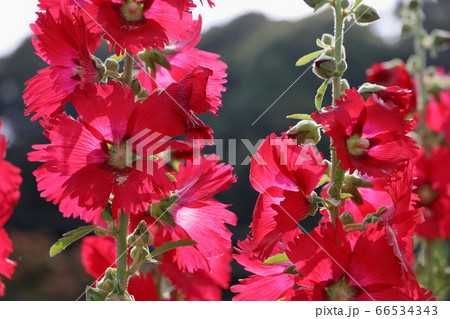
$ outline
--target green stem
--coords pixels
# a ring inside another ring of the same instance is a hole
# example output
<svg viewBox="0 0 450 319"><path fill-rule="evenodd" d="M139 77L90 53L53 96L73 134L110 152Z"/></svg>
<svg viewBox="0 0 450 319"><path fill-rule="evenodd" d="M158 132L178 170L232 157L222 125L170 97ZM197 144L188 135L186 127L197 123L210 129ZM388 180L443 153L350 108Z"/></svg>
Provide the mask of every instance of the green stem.
<svg viewBox="0 0 450 319"><path fill-rule="evenodd" d="M342 60L343 40L344 18L341 6L341 0L336 0L334 4L334 21L335 19L334 36L335 41L334 46L334 57L337 64ZM333 77L332 85L333 95L333 105L335 105L335 100L339 99L341 95L341 76L339 77ZM339 165L339 161L337 157L337 153L334 149L331 152L331 175L330 177L332 182L334 181L336 174L337 166ZM329 210L331 222L335 225L337 219L339 214L338 207L334 206ZM330 145L334 142L331 140Z"/></svg>
<svg viewBox="0 0 450 319"><path fill-rule="evenodd" d="M417 110L419 114L420 118L419 126L418 131L421 138L422 145L426 151L429 151L429 146L426 140L427 136L427 129L425 123L425 108L428 101L428 97L425 82L424 80L425 70L427 63L426 50L423 45L423 40L425 32L423 25L424 17L423 11L421 7L417 9L416 16L417 21L416 22L414 43L415 53L417 57L417 64L416 77L419 84L417 88Z"/></svg>
<svg viewBox="0 0 450 319"><path fill-rule="evenodd" d="M131 87L132 76L133 62L133 58L131 54L127 53L125 55L124 61L123 80L124 84L126 84Z"/></svg>
<svg viewBox="0 0 450 319"><path fill-rule="evenodd" d="M123 287L126 291L127 285L127 281L128 277L127 272L127 256L128 258L127 249L127 238L128 230L129 216L121 211L119 215L119 222L118 229L115 235L116 243L117 261L116 259L117 269L117 278L119 282Z"/></svg>
<svg viewBox="0 0 450 319"><path fill-rule="evenodd" d="M433 250L433 242L429 240L425 240L425 267L427 275L427 288L430 290L434 290L434 278L435 276L434 271L433 254L432 256Z"/></svg>

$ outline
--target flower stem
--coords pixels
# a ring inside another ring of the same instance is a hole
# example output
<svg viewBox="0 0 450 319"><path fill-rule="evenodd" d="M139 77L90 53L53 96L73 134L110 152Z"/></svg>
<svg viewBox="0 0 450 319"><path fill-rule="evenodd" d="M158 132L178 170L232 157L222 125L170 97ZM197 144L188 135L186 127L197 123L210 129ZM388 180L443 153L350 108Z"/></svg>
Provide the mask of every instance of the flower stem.
<svg viewBox="0 0 450 319"><path fill-rule="evenodd" d="M117 279L121 285L126 291L127 285L127 281L128 277L127 272L127 239L129 218L127 214L126 214L121 211L119 215L119 222L118 229L115 235L116 242L117 262L116 260L117 268Z"/></svg>
<svg viewBox="0 0 450 319"><path fill-rule="evenodd" d="M334 19L335 23L334 32L334 37L335 41L334 46L334 57L337 64L342 61L343 39L344 18L341 6L341 0L336 0L333 7L334 9ZM341 76L337 77L333 77L332 85L333 95L333 105L335 105L335 100L339 99L341 95ZM336 171L339 163L336 150L331 150L331 175L332 187L334 184L334 180L336 175ZM334 206L329 210L331 223L332 222L334 226L339 213L338 207ZM330 145L334 142L331 140Z"/></svg>
<svg viewBox="0 0 450 319"><path fill-rule="evenodd" d="M131 54L127 53L126 52L124 60L123 79L124 84L126 84L131 87L132 76L133 62L133 57Z"/></svg>

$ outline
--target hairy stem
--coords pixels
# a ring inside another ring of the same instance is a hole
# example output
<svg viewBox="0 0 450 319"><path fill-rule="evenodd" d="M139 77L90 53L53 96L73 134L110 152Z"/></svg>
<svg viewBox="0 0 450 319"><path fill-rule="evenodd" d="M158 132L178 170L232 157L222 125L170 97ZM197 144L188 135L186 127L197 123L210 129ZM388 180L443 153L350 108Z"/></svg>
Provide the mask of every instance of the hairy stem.
<svg viewBox="0 0 450 319"><path fill-rule="evenodd" d="M124 288L126 291L127 285L127 281L128 277L127 272L127 239L129 218L127 214L126 214L121 211L119 215L119 222L118 229L115 235L116 243L117 261L116 259L117 269L117 278L119 282Z"/></svg>
<svg viewBox="0 0 450 319"><path fill-rule="evenodd" d="M343 41L344 18L341 6L341 0L336 0L334 6L334 19L335 23L334 32L334 37L335 41L334 46L334 57L338 65L342 59ZM333 77L332 85L333 95L333 105L335 104L335 100L340 98L341 92L341 76L337 77ZM333 181L335 179L337 167L339 165L339 161L337 157L337 152L333 149L331 152L331 174L332 188L334 185ZM329 210L331 222L335 225L336 221L338 217L338 207L334 206ZM331 139L330 146L333 142Z"/></svg>
<svg viewBox="0 0 450 319"><path fill-rule="evenodd" d="M124 84L126 84L129 86L131 86L132 77L133 59L132 55L126 52L124 60L123 79Z"/></svg>

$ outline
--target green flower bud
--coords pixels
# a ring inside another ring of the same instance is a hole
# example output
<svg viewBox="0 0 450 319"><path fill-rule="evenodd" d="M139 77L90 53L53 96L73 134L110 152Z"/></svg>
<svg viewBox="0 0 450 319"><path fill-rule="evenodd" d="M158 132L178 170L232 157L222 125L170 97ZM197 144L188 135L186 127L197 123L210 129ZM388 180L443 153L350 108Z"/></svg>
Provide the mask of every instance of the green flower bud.
<svg viewBox="0 0 450 319"><path fill-rule="evenodd" d="M347 64L345 60L341 60L337 65L337 71L340 72L345 72L345 71L347 68Z"/></svg>
<svg viewBox="0 0 450 319"><path fill-rule="evenodd" d="M350 89L350 86L347 80L345 79L341 79L340 83L341 91L341 92L345 92L348 89Z"/></svg>
<svg viewBox="0 0 450 319"><path fill-rule="evenodd" d="M376 9L373 8L364 4L360 4L355 10L355 12L354 12L357 23L360 24L370 23L375 21L379 19L380 17Z"/></svg>
<svg viewBox="0 0 450 319"><path fill-rule="evenodd" d="M354 222L354 217L351 212L347 211L344 211L339 217L339 218L344 225L353 224Z"/></svg>
<svg viewBox="0 0 450 319"><path fill-rule="evenodd" d="M309 120L301 120L293 127L286 132L291 138L295 138L298 144L317 144L320 140L321 137L320 132L320 126L316 122Z"/></svg>
<svg viewBox="0 0 450 319"><path fill-rule="evenodd" d="M321 78L326 79L328 79L334 77L334 75L337 69L336 60L332 57L325 56L321 56L314 62L314 66L313 70L315 74Z"/></svg>
<svg viewBox="0 0 450 319"><path fill-rule="evenodd" d="M321 41L325 44L331 46L333 43L334 37L331 35L327 33L326 33L322 35Z"/></svg>
<svg viewBox="0 0 450 319"><path fill-rule="evenodd" d="M128 245L135 246L145 246L152 245L154 241L154 238L152 234L148 230L146 222L143 219L138 225L132 234L131 234L127 237L127 241Z"/></svg>
<svg viewBox="0 0 450 319"><path fill-rule="evenodd" d="M105 301L106 297L107 297L106 292L98 288L95 288L88 286L86 288L86 300L89 301Z"/></svg>
<svg viewBox="0 0 450 319"><path fill-rule="evenodd" d="M142 87L140 83L139 79L135 78L134 77L131 83L131 87L133 91L134 95L138 96L140 93L142 89Z"/></svg>
<svg viewBox="0 0 450 319"><path fill-rule="evenodd" d="M312 8L316 10L323 6L325 4L329 2L328 0L304 0L305 3Z"/></svg>
<svg viewBox="0 0 450 319"><path fill-rule="evenodd" d="M373 93L385 90L386 88L386 87L370 83L367 82L360 86L359 90L358 88L358 92L366 101Z"/></svg>
<svg viewBox="0 0 450 319"><path fill-rule="evenodd" d="M450 32L436 29L432 31L430 35L432 40L433 45L436 50L443 50L449 47L450 45Z"/></svg>
<svg viewBox="0 0 450 319"><path fill-rule="evenodd" d="M115 60L111 59L107 59L105 62L105 66L107 70L114 72L118 72L119 68L119 63Z"/></svg>
<svg viewBox="0 0 450 319"><path fill-rule="evenodd" d="M114 268L108 268L105 273L104 277L97 283L97 287L109 293L114 289L115 284L116 280L116 276L117 270Z"/></svg>
<svg viewBox="0 0 450 319"><path fill-rule="evenodd" d="M348 8L350 6L350 2L347 0L341 0L341 8L344 9Z"/></svg>

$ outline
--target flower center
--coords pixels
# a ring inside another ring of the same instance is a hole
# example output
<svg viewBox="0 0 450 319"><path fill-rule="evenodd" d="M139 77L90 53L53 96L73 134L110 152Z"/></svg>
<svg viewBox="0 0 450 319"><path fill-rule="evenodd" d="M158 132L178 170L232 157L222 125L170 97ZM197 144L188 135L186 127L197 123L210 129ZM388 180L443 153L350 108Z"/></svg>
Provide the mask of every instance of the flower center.
<svg viewBox="0 0 450 319"><path fill-rule="evenodd" d="M360 137L357 133L346 140L348 150L351 155L360 156L358 155L363 155L370 145L370 143L368 139Z"/></svg>
<svg viewBox="0 0 450 319"><path fill-rule="evenodd" d="M431 204L439 195L436 191L433 190L429 184L424 184L417 189L417 193L419 197L422 204L427 206Z"/></svg>
<svg viewBox="0 0 450 319"><path fill-rule="evenodd" d="M333 285L326 288L326 291L331 301L351 301L354 296L357 292L354 288L350 287L347 282L345 277L342 277L340 281Z"/></svg>
<svg viewBox="0 0 450 319"><path fill-rule="evenodd" d="M128 163L127 158L127 144L125 143L122 143L118 144L108 144L109 153L109 157L108 164L116 167L122 170L126 167Z"/></svg>
<svg viewBox="0 0 450 319"><path fill-rule="evenodd" d="M144 4L142 3L138 3L137 4L135 0L129 0L124 4L122 5L120 9L125 19L126 20L130 22L138 21L142 19L143 17L143 10Z"/></svg>

